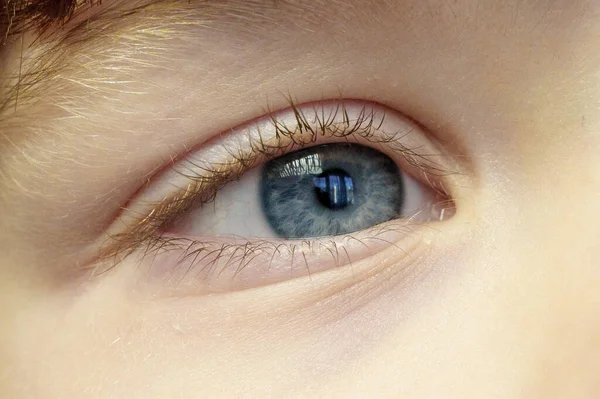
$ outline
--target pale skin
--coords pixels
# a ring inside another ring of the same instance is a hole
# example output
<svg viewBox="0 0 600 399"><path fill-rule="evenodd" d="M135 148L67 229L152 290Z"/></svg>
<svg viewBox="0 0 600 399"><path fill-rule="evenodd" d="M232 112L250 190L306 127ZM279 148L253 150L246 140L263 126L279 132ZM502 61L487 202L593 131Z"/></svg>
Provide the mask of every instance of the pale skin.
<svg viewBox="0 0 600 399"><path fill-rule="evenodd" d="M105 35L96 35L83 44L69 44L68 65L0 117L0 398L384 397L421 398L600 398L600 69L600 3L594 0L524 1L347 1L284 2L222 2L215 7L186 2L158 5L122 20ZM449 155L444 158L458 174L446 183L457 211L450 219L415 226L409 238L397 234L392 245L376 246L350 265L319 269L314 273L238 289L235 284L217 294L207 293L201 277L176 286L131 255L105 273L94 273L93 251L101 238L144 185L172 160L265 114L288 108L290 96L297 105L339 98L376 103L416 121ZM27 35L4 51L3 68L6 76L19 70L22 41L26 60L36 59L55 37L35 42ZM99 7L77 18L101 24ZM133 3L105 0L101 7L132 8Z"/></svg>

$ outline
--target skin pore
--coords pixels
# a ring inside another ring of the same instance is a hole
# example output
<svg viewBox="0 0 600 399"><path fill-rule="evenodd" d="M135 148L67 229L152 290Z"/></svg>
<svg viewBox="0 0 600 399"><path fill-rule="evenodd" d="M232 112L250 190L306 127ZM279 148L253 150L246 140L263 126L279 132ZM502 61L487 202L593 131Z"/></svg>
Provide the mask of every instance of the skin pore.
<svg viewBox="0 0 600 399"><path fill-rule="evenodd" d="M396 397L411 398L591 398L600 397L600 212L600 3L594 0L429 0L185 1L105 0L100 5L81 4L65 22L49 22L41 34L32 25L6 36L1 52L0 179L0 398ZM259 262L249 262L239 286L236 272L212 286L200 273L176 273L168 251L151 262L135 248L100 257L109 233L127 231L122 212L148 202L147 195L163 198L158 186L171 187L169 172L191 155L196 163L215 156L231 140L250 135L255 122L269 135L269 114L288 121L291 106L304 108L330 101L351 113L362 107L386 109L385 127L411 133L398 136L446 172L430 174L453 202L453 217L395 228L377 245L359 231L354 237L368 245L340 244L350 254L308 255L309 273L283 273L271 282Z"/></svg>

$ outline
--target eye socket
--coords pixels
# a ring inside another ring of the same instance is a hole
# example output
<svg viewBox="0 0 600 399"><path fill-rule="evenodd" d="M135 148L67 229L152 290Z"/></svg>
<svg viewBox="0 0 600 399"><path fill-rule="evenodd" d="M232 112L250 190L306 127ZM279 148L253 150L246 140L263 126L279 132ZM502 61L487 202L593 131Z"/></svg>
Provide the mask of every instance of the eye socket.
<svg viewBox="0 0 600 399"><path fill-rule="evenodd" d="M292 107L234 129L193 151L155 179L137 195L108 234L109 238L100 250L101 258L140 255L140 262L179 286L183 280L191 281L197 293L242 289L276 282L354 264L393 247L406 254L415 243L415 230L428 222L445 220L454 213L454 204L445 188L453 173L452 163L413 121L377 104L354 101L334 101Z"/></svg>

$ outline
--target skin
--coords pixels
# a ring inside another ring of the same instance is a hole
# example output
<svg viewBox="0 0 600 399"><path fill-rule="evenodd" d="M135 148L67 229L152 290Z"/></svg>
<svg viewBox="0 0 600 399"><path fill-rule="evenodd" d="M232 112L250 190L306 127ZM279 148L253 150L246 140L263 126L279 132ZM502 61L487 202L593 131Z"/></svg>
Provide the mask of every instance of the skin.
<svg viewBox="0 0 600 399"><path fill-rule="evenodd" d="M59 78L44 82L15 110L5 110L0 119L0 392L2 398L394 397L415 398L595 398L600 397L600 212L600 53L600 3L592 0L522 1L373 1L349 0L343 3L310 1L273 8L246 7L246 14L214 8L205 23L173 10L193 10L198 4L165 6L123 20L111 34L76 46ZM288 107L287 93L299 104L339 97L376 102L418 121L450 155L446 158L461 174L448 182L457 214L431 228L416 226L411 239L396 237L398 245L375 250L351 265L248 289L201 295L203 280L191 281L183 290L168 283L163 275L145 269L131 256L106 274L89 273L89 252L128 201L167 162L219 134L265 114L265 106L277 111ZM4 71L15 71L19 64L19 40L4 51ZM35 59L54 39L50 37L26 47L25 59ZM152 25L164 30L149 35L139 28ZM180 18L184 23L168 30Z"/></svg>

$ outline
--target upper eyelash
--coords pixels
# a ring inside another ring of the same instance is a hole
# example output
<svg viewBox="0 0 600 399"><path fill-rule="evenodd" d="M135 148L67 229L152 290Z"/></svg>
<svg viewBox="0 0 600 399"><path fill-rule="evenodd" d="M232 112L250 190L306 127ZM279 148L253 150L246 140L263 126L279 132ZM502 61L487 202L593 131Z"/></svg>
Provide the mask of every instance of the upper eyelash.
<svg viewBox="0 0 600 399"><path fill-rule="evenodd" d="M314 109L314 119L310 120L302 109L298 107L294 101L288 100L295 120L292 127L277 118L277 114L269 112L270 121L275 131L273 143L265 141L262 134L258 133L258 139L251 141L249 149L240 148L237 153L228 152L232 159L227 162L210 163L204 166L188 159L190 173L176 171L190 181L179 193L166 200L152 204L150 211L139 219L133 226L129 226L125 232L109 236L101 249L97 259L115 258L114 265L143 246L145 254L170 248L190 248L204 243L187 239L167 238L159 234L160 230L174 223L189 211L214 201L218 192L227 184L240 178L248 170L267 160L314 143L321 136L340 138L356 136L373 144L385 144L391 151L402 155L410 165L422 170L425 176L434 176L438 177L454 173L428 158L428 154L420 154L402 144L402 138L410 132L385 133L380 131L386 116L383 112L377 122L374 110L363 106L357 117L351 119L344 104L339 101L332 112L324 112L324 107ZM447 192L441 183L432 181L427 177L429 186L441 196L447 199ZM448 207L454 207L449 200ZM337 121L340 114L342 121Z"/></svg>

